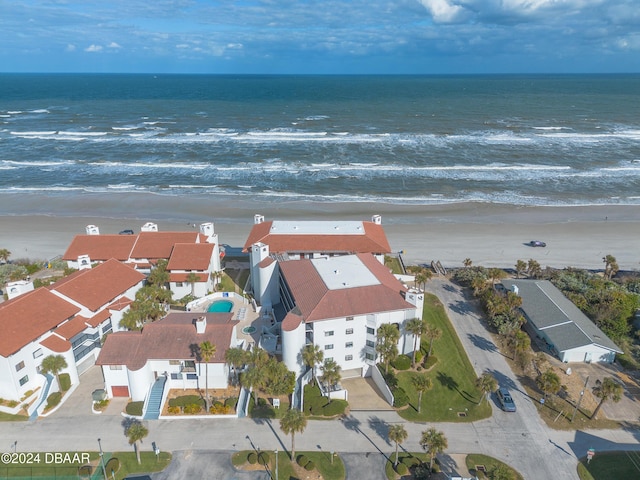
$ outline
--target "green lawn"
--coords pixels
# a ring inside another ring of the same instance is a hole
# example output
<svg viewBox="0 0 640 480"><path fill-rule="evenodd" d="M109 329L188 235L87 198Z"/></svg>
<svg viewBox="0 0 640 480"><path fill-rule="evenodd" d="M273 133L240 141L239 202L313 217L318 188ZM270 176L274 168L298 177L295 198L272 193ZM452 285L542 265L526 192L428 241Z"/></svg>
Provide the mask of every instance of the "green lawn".
<svg viewBox="0 0 640 480"><path fill-rule="evenodd" d="M409 421L426 421L469 422L491 417L491 406L485 401L478 405L481 395L475 386L476 376L471 364L453 327L450 322L442 305L435 295L425 294L423 317L442 331L441 338L434 341L432 355L437 356L438 362L427 372L404 371L397 374L399 385L409 394L410 406L398 412L402 417ZM418 414L418 395L411 383L411 378L419 374L426 374L432 379L433 388L423 394L421 409ZM423 349L428 350L428 343L423 341Z"/></svg>
<svg viewBox="0 0 640 480"><path fill-rule="evenodd" d="M488 478L493 478L487 476L481 471L477 471L476 467L483 465L486 469L487 472L491 472L492 469L497 467L504 468L506 471L511 473L511 478L515 480L524 480L522 476L518 472L508 465L492 457L478 454L469 454L466 458L466 465L471 475L477 475L478 479L482 480ZM508 477L499 477L503 479Z"/></svg>
<svg viewBox="0 0 640 480"><path fill-rule="evenodd" d="M313 461L319 473L323 476L324 480L344 480L346 476L346 470L343 462L338 454L334 454L332 463L331 452L319 451L296 451L296 458L303 454L309 460ZM278 451L278 480L294 480L299 478L296 475L288 452L284 451ZM240 469L248 465L247 456L254 450L245 450L233 454L232 459L232 464L236 467ZM275 458L275 452L269 452L270 458L269 466L264 467L265 471L270 470L273 474L273 478L275 478L276 465Z"/></svg>
<svg viewBox="0 0 640 480"><path fill-rule="evenodd" d="M591 478L587 475L580 475L581 480L599 480L640 478L640 452L636 451L628 452L597 452L589 464L586 463L586 459L581 459L581 463L585 466L587 471L591 474ZM578 469L579 475L581 469Z"/></svg>
<svg viewBox="0 0 640 480"><path fill-rule="evenodd" d="M24 415L12 415L4 412L0 412L0 422L24 421L28 420L28 417Z"/></svg>
<svg viewBox="0 0 640 480"><path fill-rule="evenodd" d="M54 457L48 458L45 453L34 453L32 458L26 460L31 462L30 466L20 465L8 465L4 464L0 466L0 478L48 477L52 478L59 477L78 478L78 469L85 463L79 462L73 462L73 455L78 454L82 459L82 452L69 452L72 462L68 463L57 463ZM171 462L171 454L167 452L161 452L158 457L152 452L141 452L141 464L137 463L135 451L129 452L117 452L105 455L105 460L115 456L120 462L120 469L115 474L115 480L121 480L132 473L145 473L161 471ZM88 452L90 461L94 472L101 469L98 452ZM107 472L109 476L112 472Z"/></svg>

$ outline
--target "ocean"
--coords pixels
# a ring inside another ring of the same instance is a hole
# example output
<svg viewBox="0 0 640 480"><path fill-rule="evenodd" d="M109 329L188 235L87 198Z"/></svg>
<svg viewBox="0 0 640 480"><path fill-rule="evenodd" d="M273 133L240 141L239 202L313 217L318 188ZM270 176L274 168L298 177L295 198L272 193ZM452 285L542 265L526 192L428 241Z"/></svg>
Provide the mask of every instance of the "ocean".
<svg viewBox="0 0 640 480"><path fill-rule="evenodd" d="M0 74L0 212L11 215L16 199L29 198L37 213L55 214L55 199L65 199L80 203L93 195L118 201L136 195L246 200L266 206L292 202L331 202L400 205L432 205L468 202L523 206L640 205L640 75L379 76L229 76L195 75Z"/></svg>

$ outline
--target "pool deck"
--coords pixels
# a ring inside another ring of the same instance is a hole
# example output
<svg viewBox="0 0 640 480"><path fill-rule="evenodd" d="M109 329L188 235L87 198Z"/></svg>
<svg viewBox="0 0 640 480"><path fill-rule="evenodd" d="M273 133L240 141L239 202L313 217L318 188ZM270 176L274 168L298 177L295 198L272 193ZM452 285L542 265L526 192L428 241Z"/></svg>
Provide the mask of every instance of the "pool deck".
<svg viewBox="0 0 640 480"><path fill-rule="evenodd" d="M238 342L244 341L244 348L252 344L258 344L263 331L263 326L270 327L272 326L270 317L264 317L258 312L254 311L252 304L247 302L247 300L237 296L231 295L227 297L220 297L214 298L209 301L205 301L190 310L197 312L206 312L211 304L220 301L228 301L233 303L232 314L233 312L233 320L239 321L236 330ZM247 327L254 327L255 331L251 333L243 333L243 329Z"/></svg>

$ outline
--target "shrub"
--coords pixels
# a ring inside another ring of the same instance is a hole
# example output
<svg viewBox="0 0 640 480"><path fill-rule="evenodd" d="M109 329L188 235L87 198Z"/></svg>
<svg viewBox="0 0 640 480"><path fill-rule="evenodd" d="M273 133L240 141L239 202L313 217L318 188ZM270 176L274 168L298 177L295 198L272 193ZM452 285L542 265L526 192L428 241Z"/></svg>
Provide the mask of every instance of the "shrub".
<svg viewBox="0 0 640 480"><path fill-rule="evenodd" d="M110 474L112 471L117 473L120 468L120 462L118 458L113 457L109 459L105 466L105 470Z"/></svg>
<svg viewBox="0 0 640 480"><path fill-rule="evenodd" d="M427 357L423 363L425 369L429 369L435 365L438 361L437 357L433 355L432 355L428 357Z"/></svg>
<svg viewBox="0 0 640 480"><path fill-rule="evenodd" d="M321 397L313 398L310 402L310 410L311 414L316 415L323 415L323 410L325 406L329 404L329 400L323 396Z"/></svg>
<svg viewBox="0 0 640 480"><path fill-rule="evenodd" d="M103 399L103 400L95 402L94 403L94 409L100 411L104 410L109 404L109 399Z"/></svg>
<svg viewBox="0 0 640 480"><path fill-rule="evenodd" d="M265 398L259 397L258 400L258 407L263 407L267 405L267 400Z"/></svg>
<svg viewBox="0 0 640 480"><path fill-rule="evenodd" d="M578 475L581 480L594 480L594 478L592 474L588 471L586 466L582 463L580 461L577 466L577 471Z"/></svg>
<svg viewBox="0 0 640 480"><path fill-rule="evenodd" d="M235 410L238 401L238 397L229 397L231 398L227 398L224 403L225 405L230 407Z"/></svg>
<svg viewBox="0 0 640 480"><path fill-rule="evenodd" d="M409 470L408 469L406 465L402 463L398 463L395 470L397 474L401 475L402 476L407 475Z"/></svg>
<svg viewBox="0 0 640 480"><path fill-rule="evenodd" d="M65 392L69 390L71 386L71 382L70 375L67 373L62 373L59 375L60 389L64 392Z"/></svg>
<svg viewBox="0 0 640 480"><path fill-rule="evenodd" d="M418 349L415 356L416 362L416 364L419 364L422 360L424 358L424 354L421 349Z"/></svg>
<svg viewBox="0 0 640 480"><path fill-rule="evenodd" d="M196 414L200 413L202 409L201 405L196 403L192 403L187 405L183 407L183 410L185 414Z"/></svg>
<svg viewBox="0 0 640 480"><path fill-rule="evenodd" d="M92 469L91 465L83 465L78 468L78 475L82 478L88 478L90 477L92 473Z"/></svg>
<svg viewBox="0 0 640 480"><path fill-rule="evenodd" d="M381 372L386 383L389 388L389 389L393 391L398 386L398 382L397 378L393 372L394 371L388 371L390 372L386 373L382 369Z"/></svg>
<svg viewBox="0 0 640 480"><path fill-rule="evenodd" d="M55 392L51 394L50 394L47 399L47 404L45 408L47 410L52 408L56 406L60 403L62 397L62 393L60 392Z"/></svg>
<svg viewBox="0 0 640 480"><path fill-rule="evenodd" d="M260 465L267 465L270 461L270 457L269 452L267 452L263 451L258 454L258 456L257 460Z"/></svg>
<svg viewBox="0 0 640 480"><path fill-rule="evenodd" d="M257 463L258 458L256 453L252 451L252 452L249 453L247 457L247 461L252 465Z"/></svg>
<svg viewBox="0 0 640 480"><path fill-rule="evenodd" d="M168 413L171 414L180 414L182 410L181 411L181 407L177 406L169 406L168 409Z"/></svg>
<svg viewBox="0 0 640 480"><path fill-rule="evenodd" d="M184 396L180 396L169 400L169 406L175 406L184 407L191 404L199 404L204 408L204 400L198 395L186 395Z"/></svg>
<svg viewBox="0 0 640 480"><path fill-rule="evenodd" d="M299 465L304 467L309 461L309 459L303 454L300 455L299 454L296 460L298 464Z"/></svg>
<svg viewBox="0 0 640 480"><path fill-rule="evenodd" d="M137 416L142 416L142 412L144 403L145 402L139 401L135 402L129 402L126 407L126 410L125 410L128 415Z"/></svg>
<svg viewBox="0 0 640 480"><path fill-rule="evenodd" d="M314 469L315 469L315 463L313 461L309 461L304 467L306 471L310 471Z"/></svg>
<svg viewBox="0 0 640 480"><path fill-rule="evenodd" d="M322 408L322 414L325 416L335 416L344 413L348 405L348 401L337 399L332 400Z"/></svg>
<svg viewBox="0 0 640 480"><path fill-rule="evenodd" d="M392 391L392 392L394 396L394 407L400 408L406 406L409 402L409 398L405 391L400 387L399 387Z"/></svg>
<svg viewBox="0 0 640 480"><path fill-rule="evenodd" d="M409 356L405 355L400 355L394 359L391 363L391 364L395 369L400 370L408 370L411 366L411 359Z"/></svg>
<svg viewBox="0 0 640 480"><path fill-rule="evenodd" d="M210 407L209 412L212 414L230 414L234 413L234 409L230 406L226 405L221 404L223 403L215 402L217 403Z"/></svg>

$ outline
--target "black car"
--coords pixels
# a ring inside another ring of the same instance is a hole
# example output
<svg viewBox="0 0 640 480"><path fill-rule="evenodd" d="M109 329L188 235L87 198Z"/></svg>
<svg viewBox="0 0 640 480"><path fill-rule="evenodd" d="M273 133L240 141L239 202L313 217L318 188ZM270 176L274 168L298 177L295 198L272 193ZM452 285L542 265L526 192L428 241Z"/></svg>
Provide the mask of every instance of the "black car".
<svg viewBox="0 0 640 480"><path fill-rule="evenodd" d="M538 240L533 240L529 242L529 245L532 247L546 247L546 243Z"/></svg>
<svg viewBox="0 0 640 480"><path fill-rule="evenodd" d="M131 229L126 229L119 232L120 235L133 235L134 233L135 232Z"/></svg>
<svg viewBox="0 0 640 480"><path fill-rule="evenodd" d="M496 392L498 400L500 403L503 410L507 412L515 412L516 408L515 404L508 390L504 387L500 387Z"/></svg>

